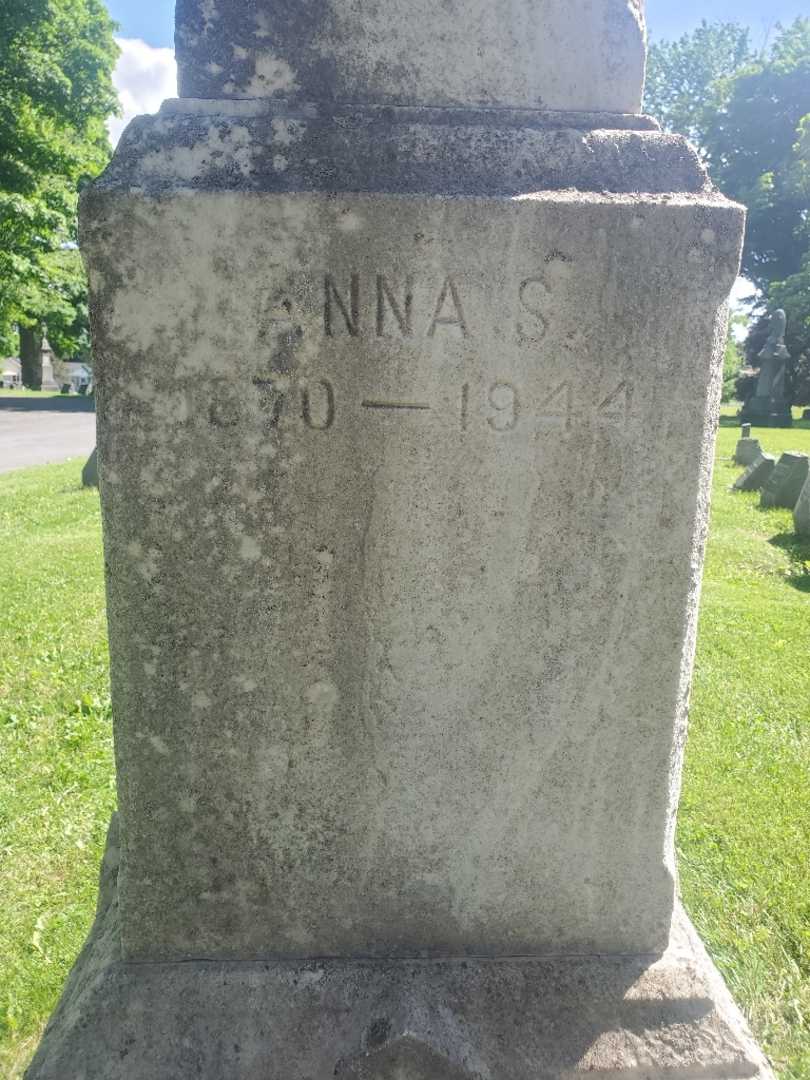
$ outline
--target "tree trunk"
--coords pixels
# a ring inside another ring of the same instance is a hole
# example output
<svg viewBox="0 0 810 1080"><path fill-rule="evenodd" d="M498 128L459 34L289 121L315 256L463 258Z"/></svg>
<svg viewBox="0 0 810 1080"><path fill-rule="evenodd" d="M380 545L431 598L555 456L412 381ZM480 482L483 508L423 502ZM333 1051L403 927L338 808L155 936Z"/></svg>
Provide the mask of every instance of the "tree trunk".
<svg viewBox="0 0 810 1080"><path fill-rule="evenodd" d="M33 390L41 390L42 382L42 326L38 324L32 327L19 327L20 344L21 378L23 386Z"/></svg>

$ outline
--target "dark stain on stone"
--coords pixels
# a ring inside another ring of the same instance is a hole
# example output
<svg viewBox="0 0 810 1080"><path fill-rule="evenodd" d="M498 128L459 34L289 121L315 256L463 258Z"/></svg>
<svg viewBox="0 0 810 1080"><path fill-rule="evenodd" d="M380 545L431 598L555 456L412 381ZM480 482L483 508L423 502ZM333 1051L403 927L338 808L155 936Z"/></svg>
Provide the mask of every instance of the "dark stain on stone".
<svg viewBox="0 0 810 1080"><path fill-rule="evenodd" d="M375 1049L383 1045L389 1039L392 1027L391 1022L387 1017L381 1017L375 1019L370 1026L366 1035L366 1044L369 1049Z"/></svg>

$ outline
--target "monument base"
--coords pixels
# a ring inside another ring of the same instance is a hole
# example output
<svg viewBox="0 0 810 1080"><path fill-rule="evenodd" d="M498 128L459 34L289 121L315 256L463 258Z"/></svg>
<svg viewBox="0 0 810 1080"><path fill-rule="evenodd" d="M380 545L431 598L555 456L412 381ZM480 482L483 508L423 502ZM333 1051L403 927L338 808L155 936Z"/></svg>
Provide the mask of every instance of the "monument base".
<svg viewBox="0 0 810 1080"><path fill-rule="evenodd" d="M750 423L755 426L764 427L789 428L793 426L792 411L788 401L767 397L753 397L743 407L740 414L741 422Z"/></svg>
<svg viewBox="0 0 810 1080"><path fill-rule="evenodd" d="M434 1080L538 1080L582 1075L607 1080L772 1078L773 1074L684 912L676 912L670 946L663 957L615 956L376 961L340 960L227 962L125 963L120 957L117 905L117 835L113 824L104 860L97 919L26 1076L28 1080L184 1080Z"/></svg>

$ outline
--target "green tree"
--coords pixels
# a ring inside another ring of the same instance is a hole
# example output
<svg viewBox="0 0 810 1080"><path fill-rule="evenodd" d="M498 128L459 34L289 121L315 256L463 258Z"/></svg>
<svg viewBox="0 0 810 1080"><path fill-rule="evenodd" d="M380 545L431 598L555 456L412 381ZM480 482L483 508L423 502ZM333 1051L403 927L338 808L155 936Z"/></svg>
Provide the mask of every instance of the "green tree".
<svg viewBox="0 0 810 1080"><path fill-rule="evenodd" d="M747 205L748 217L742 272L762 291L745 349L748 364L754 368L767 323L766 312L782 306L788 315L787 345L795 361L790 384L795 404L810 396L810 161L810 19L805 18L779 30L770 48L758 57L751 54L746 30L733 24L707 24L676 42L651 47L646 108L660 119L667 130L678 131L696 142L713 178L726 195ZM750 375L737 380L737 395L748 393L756 382Z"/></svg>
<svg viewBox="0 0 810 1080"><path fill-rule="evenodd" d="M708 23L704 19L696 30L674 41L655 42L650 45L644 100L645 111L659 120L664 130L685 135L705 154L706 148L706 132L727 94L724 81L753 61L748 29L733 23Z"/></svg>
<svg viewBox="0 0 810 1080"><path fill-rule="evenodd" d="M746 321L745 316L736 314L731 317L729 324L724 359L722 398L723 403L733 400L736 395L736 388L742 366L744 362L744 354L741 345L737 339L737 331Z"/></svg>
<svg viewBox="0 0 810 1080"><path fill-rule="evenodd" d="M114 26L101 0L0 0L0 350L14 348L15 327L19 328L25 383L36 386L42 380L37 357L44 322L64 351L74 352L86 346L86 326L81 314L86 305L84 279L75 250L77 194L82 183L99 173L111 153L104 120L119 108L111 76L118 52L113 37Z"/></svg>
<svg viewBox="0 0 810 1080"><path fill-rule="evenodd" d="M727 99L706 128L705 140L713 177L727 196L744 203L748 209L748 223L743 261L743 273L765 291L773 281L782 281L799 272L810 245L807 175L810 164L806 156L809 141L805 127L810 117L810 19L799 19L779 33L767 57L741 70L732 79L720 79L721 95Z"/></svg>

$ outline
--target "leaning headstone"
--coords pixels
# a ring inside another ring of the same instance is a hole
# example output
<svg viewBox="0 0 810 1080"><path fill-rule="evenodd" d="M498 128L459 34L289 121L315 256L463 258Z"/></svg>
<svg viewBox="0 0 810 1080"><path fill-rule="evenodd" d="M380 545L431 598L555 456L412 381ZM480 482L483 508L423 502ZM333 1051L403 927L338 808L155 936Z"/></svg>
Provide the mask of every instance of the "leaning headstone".
<svg viewBox="0 0 810 1080"><path fill-rule="evenodd" d="M752 491L762 490L767 482L776 465L776 457L763 452L755 461L751 463L745 471L735 482L732 487L733 490Z"/></svg>
<svg viewBox="0 0 810 1080"><path fill-rule="evenodd" d="M94 449L83 467L82 472L82 485L85 487L98 487L99 483L97 453L97 448Z"/></svg>
<svg viewBox="0 0 810 1080"><path fill-rule="evenodd" d="M738 440L735 451L734 460L736 464L746 466L752 464L762 453L762 448L758 439L748 437L744 437Z"/></svg>
<svg viewBox="0 0 810 1080"><path fill-rule="evenodd" d="M810 466L808 455L800 452L785 452L780 456L763 489L760 502L763 507L779 507L793 510L807 479Z"/></svg>
<svg viewBox="0 0 810 1080"><path fill-rule="evenodd" d="M798 535L810 537L810 475L804 485L793 511L794 525L795 530Z"/></svg>
<svg viewBox="0 0 810 1080"><path fill-rule="evenodd" d="M676 900L673 836L709 487L726 300L738 269L743 211L711 190L693 150L639 116L644 38L639 4L620 0L321 1L180 0L177 16L181 99L130 125L105 176L82 198L82 243L89 270L99 373L98 413L121 825L111 833L97 924L29 1073L30 1078L385 1079L771 1075ZM662 408L681 418L661 435Z"/></svg>

